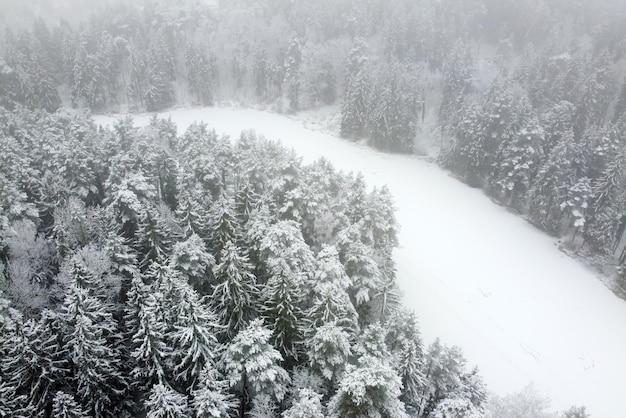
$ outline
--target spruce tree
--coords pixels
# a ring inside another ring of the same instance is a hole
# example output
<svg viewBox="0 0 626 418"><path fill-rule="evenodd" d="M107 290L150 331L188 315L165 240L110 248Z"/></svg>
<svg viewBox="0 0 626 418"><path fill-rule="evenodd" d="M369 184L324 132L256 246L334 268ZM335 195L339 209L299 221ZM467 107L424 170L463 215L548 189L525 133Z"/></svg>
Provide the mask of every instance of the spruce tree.
<svg viewBox="0 0 626 418"><path fill-rule="evenodd" d="M231 387L237 387L240 394L240 414L242 418L249 405L248 390L253 389L257 396L262 395L270 396L279 401L284 398L290 378L288 374L279 364L283 361L283 357L270 343L271 331L263 326L262 319L255 319L243 330L239 332L228 346L223 356L224 368Z"/></svg>
<svg viewBox="0 0 626 418"><path fill-rule="evenodd" d="M147 418L184 418L188 417L188 402L186 396L163 384L155 384L150 391L150 395L146 402Z"/></svg>
<svg viewBox="0 0 626 418"><path fill-rule="evenodd" d="M193 390L192 394L193 398L192 403L193 417L198 418L227 418L231 416L231 412L236 408L236 403L233 396L228 391L228 382L221 379L216 370L206 366L199 378L197 388Z"/></svg>
<svg viewBox="0 0 626 418"><path fill-rule="evenodd" d="M56 418L86 418L90 416L87 413L76 401L72 395L61 391L57 391L54 397L52 411L52 415Z"/></svg>
<svg viewBox="0 0 626 418"><path fill-rule="evenodd" d="M128 389L128 383L126 377L121 355L121 336L116 323L107 307L77 284L70 284L62 309L61 318L65 331L64 343L69 352L72 385L83 405L87 406L90 412L98 417L105 416L114 416L120 412L123 405L121 401L124 397Z"/></svg>
<svg viewBox="0 0 626 418"><path fill-rule="evenodd" d="M290 408L283 412L283 418L325 418L324 409L322 402L322 396L308 389L299 389L296 399Z"/></svg>
<svg viewBox="0 0 626 418"><path fill-rule="evenodd" d="M365 134L367 125L369 120L371 85L370 87L367 47L365 41L359 38L355 42L354 47L349 56L346 77L346 85L342 110L342 115L340 132L342 137L346 138L355 139L361 138Z"/></svg>
<svg viewBox="0 0 626 418"><path fill-rule="evenodd" d="M350 334L341 326L334 322L327 322L315 328L310 332L311 336L307 340L307 354L311 367L327 380L330 386L337 382L338 378L342 374L349 362L350 357L352 353Z"/></svg>
<svg viewBox="0 0 626 418"><path fill-rule="evenodd" d="M214 272L216 281L211 298L214 308L227 328L230 335L234 335L246 326L249 321L255 317L259 300L259 289L256 283L256 278L252 272L252 267L247 258L233 242L227 242L221 254L221 263L215 267Z"/></svg>

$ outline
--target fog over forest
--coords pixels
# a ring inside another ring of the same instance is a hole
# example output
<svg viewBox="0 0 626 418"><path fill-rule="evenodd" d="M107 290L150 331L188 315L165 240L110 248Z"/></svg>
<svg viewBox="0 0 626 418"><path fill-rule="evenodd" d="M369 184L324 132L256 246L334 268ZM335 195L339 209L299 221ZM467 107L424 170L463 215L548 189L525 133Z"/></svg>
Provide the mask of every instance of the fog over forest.
<svg viewBox="0 0 626 418"><path fill-rule="evenodd" d="M587 289L581 280L536 282L531 278L522 290L554 310L545 315L559 317L613 306L622 313L626 302L626 0L109 0L0 0L0 360L0 417L243 417L602 418L626 416L615 382L624 382L625 359L617 353L623 340L609 346L603 363L598 350L574 364L548 364L546 354L515 338L529 325L523 322L475 339L499 338L505 333L548 371L552 369L567 389L532 384L508 394L480 373L483 365L466 360L462 347L420 335L420 325L432 330L441 318L417 316L406 281L444 281L429 270L406 271L402 256L417 247L420 237L401 234L413 225L403 216L412 204L427 206L436 193L469 210L480 206L453 198L450 187L428 194L409 170L398 182L416 185L409 200L404 188L375 184L361 172L390 159L402 168L407 156L450 177L553 243L559 254L524 261L533 265L555 256L574 260L605 293L588 293L589 305L568 305ZM253 109L280 125L284 136L307 136L288 123L334 138L336 146L318 142L324 158L311 162L275 138L265 137L234 117ZM452 228L456 221L443 212L432 220L446 240L482 240L487 228L468 238L469 227ZM440 299L452 306L471 299L463 283L479 283L476 277L459 277ZM589 392L582 382L563 382L568 366L608 377ZM210 109L233 108L228 127L240 127L235 135L222 135ZM580 329L619 330L626 318L604 318ZM351 158L351 152L369 163L351 173L330 157ZM543 340L576 334L576 325L568 323L549 337L538 331L530 340ZM453 244L446 249L451 266L463 261ZM523 373L517 353L499 353ZM207 116L188 124L184 112L191 109ZM503 298L502 309L534 310ZM490 262L506 276L516 266L501 266L495 254ZM486 304L499 296L478 286ZM577 335L583 345L601 334ZM409 256L418 266L423 255L414 250ZM481 274L457 265L459 275ZM542 292L557 282L558 292ZM476 222L489 222L477 212Z"/></svg>

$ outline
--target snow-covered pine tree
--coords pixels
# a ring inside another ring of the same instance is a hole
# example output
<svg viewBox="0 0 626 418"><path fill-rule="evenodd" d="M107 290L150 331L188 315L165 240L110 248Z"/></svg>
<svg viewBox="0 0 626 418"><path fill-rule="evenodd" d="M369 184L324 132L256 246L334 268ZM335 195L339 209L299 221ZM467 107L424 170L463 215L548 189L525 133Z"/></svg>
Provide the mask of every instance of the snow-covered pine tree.
<svg viewBox="0 0 626 418"><path fill-rule="evenodd" d="M361 234L363 242L374 250L375 254L384 259L390 257L393 249L398 245L397 232L398 227L394 212L393 198L387 186L386 185L378 189L374 189L372 193L368 196L365 215L361 224Z"/></svg>
<svg viewBox="0 0 626 418"><path fill-rule="evenodd" d="M177 381L181 382L182 387L186 389L194 385L203 369L208 366L212 366L214 359L219 353L218 341L215 335L220 328L217 317L208 305L202 301L197 293L193 290L189 284L177 278L174 287L175 296L169 303L176 303L180 305L174 327L169 336L174 343L173 360L175 377Z"/></svg>
<svg viewBox="0 0 626 418"><path fill-rule="evenodd" d="M360 171L354 178L350 185L347 192L348 196L346 207L346 214L350 223L355 224L364 218L367 206L367 186L363 175Z"/></svg>
<svg viewBox="0 0 626 418"><path fill-rule="evenodd" d="M322 396L309 389L304 388L299 390L296 399L290 408L283 412L282 417L285 418L326 418L324 407L322 404Z"/></svg>
<svg viewBox="0 0 626 418"><path fill-rule="evenodd" d="M543 158L542 152L545 139L545 134L536 117L532 116L529 107L525 112L524 120L520 121L519 126L513 127L510 139L502 142L495 157L495 163L489 177L490 186L494 194L504 200L508 206L523 209L526 202L527 194L531 187L536 173Z"/></svg>
<svg viewBox="0 0 626 418"><path fill-rule="evenodd" d="M310 279L309 274L313 271L314 259L312 252L304 240L297 223L293 221L280 221L267 229L261 241L260 246L261 257L267 273L269 277L261 293L261 298L263 306L261 313L267 320L274 332L274 346L279 349L285 358L297 359L303 337L302 328L304 295L303 291Z"/></svg>
<svg viewBox="0 0 626 418"><path fill-rule="evenodd" d="M76 283L72 283L67 292L60 316L64 330L64 344L69 353L72 386L79 400L97 417L115 416L123 411L124 405L122 401L128 390L128 381L122 360L121 334L109 308Z"/></svg>
<svg viewBox="0 0 626 418"><path fill-rule="evenodd" d="M272 271L271 275L261 291L261 299L262 303L261 314L271 326L273 333L272 343L286 359L297 359L300 353L304 337L303 332L303 325L304 313L302 307L304 300L302 290L303 284L301 278L289 269Z"/></svg>
<svg viewBox="0 0 626 418"><path fill-rule="evenodd" d="M213 76L214 70L211 60L201 48L192 44L188 44L185 50L185 64L187 68L187 79L190 93L195 94L197 102L203 105L212 105L213 101Z"/></svg>
<svg viewBox="0 0 626 418"><path fill-rule="evenodd" d="M474 90L473 59L471 49L466 44L458 43L453 49L446 59L443 65L443 71L442 100L439 112L439 121L444 129L450 129L458 124L465 102L465 97Z"/></svg>
<svg viewBox="0 0 626 418"><path fill-rule="evenodd" d="M145 272L151 262L163 262L171 252L174 241L174 235L165 221L155 209L148 209L139 224L136 236L136 248L139 254L140 260L140 268Z"/></svg>
<svg viewBox="0 0 626 418"><path fill-rule="evenodd" d="M423 366L423 371L428 383L423 393L419 411L421 415L429 416L438 409L442 412L449 413L459 407L466 408L468 413L478 414L482 413L483 405L486 399L486 393L483 382L476 369L468 372L466 368L466 361L458 347L447 347L436 340L427 350Z"/></svg>
<svg viewBox="0 0 626 418"><path fill-rule="evenodd" d="M290 380L288 373L279 365L283 360L282 356L270 343L272 332L264 326L262 319L255 319L243 330L236 335L228 346L222 358L227 378L231 387L236 387L240 395L240 416L244 415L249 406L249 391L253 389L255 396L263 395L270 396L280 402L284 397Z"/></svg>
<svg viewBox="0 0 626 418"><path fill-rule="evenodd" d="M26 416L43 416L52 403L54 391L69 375L67 360L67 351L58 341L54 324L57 319L55 314L50 311L44 311L40 320L30 319L24 320L20 312L10 307L8 301L0 298L0 304L5 304L4 308L0 306L0 353L4 359L0 367L0 378L6 386L5 392L2 396L6 401L6 407L12 407L12 412Z"/></svg>
<svg viewBox="0 0 626 418"><path fill-rule="evenodd" d="M188 402L186 396L178 392L166 385L159 383L152 387L149 397L145 403L147 415L145 416L148 418L185 418L189 416Z"/></svg>
<svg viewBox="0 0 626 418"><path fill-rule="evenodd" d="M619 146L607 159L607 163L599 178L594 181L591 186L592 198L591 196L592 208L590 219L585 228L584 233L585 242L601 253L608 255L612 254L616 241L620 238L618 234L621 226L624 222L623 206L624 194L624 170L626 166L626 153L623 148Z"/></svg>
<svg viewBox="0 0 626 418"><path fill-rule="evenodd" d="M593 125L601 125L606 117L608 108L613 99L614 93L617 88L617 83L611 65L611 57L608 51L601 51L592 64L591 72L582 85L583 93L577 105L573 127L576 138L581 138L587 128Z"/></svg>
<svg viewBox="0 0 626 418"><path fill-rule="evenodd" d="M342 115L340 132L342 137L346 138L357 139L361 138L365 133L369 118L371 96L371 87L369 77L369 71L367 46L364 39L359 38L355 40L353 49L350 54L347 66L344 99L342 107Z"/></svg>
<svg viewBox="0 0 626 418"><path fill-rule="evenodd" d="M422 105L422 100L416 90L419 86L412 73L411 69L395 63L386 66L380 71L372 97L369 116L370 144L379 149L400 152L412 153L414 147L418 115Z"/></svg>
<svg viewBox="0 0 626 418"><path fill-rule="evenodd" d="M53 399L52 416L56 418L88 418L89 414L85 411L72 395L61 391L57 391Z"/></svg>
<svg viewBox="0 0 626 418"><path fill-rule="evenodd" d="M314 257L310 248L304 240L299 225L293 221L280 221L268 227L260 243L259 248L261 252L261 256L270 274L292 274L297 281L302 282L308 281L313 270L314 264Z"/></svg>
<svg viewBox="0 0 626 418"><path fill-rule="evenodd" d="M269 396L264 394L259 394L253 398L250 411L246 416L250 418L275 418L279 415L277 413L278 407L277 403Z"/></svg>
<svg viewBox="0 0 626 418"><path fill-rule="evenodd" d="M140 305L138 309L136 330L132 338L132 344L133 350L130 355L137 363L132 373L133 377L141 388L146 389L157 383L165 383L171 378L172 370L171 362L172 354L172 348L167 344L166 335L170 330L160 314L158 298L163 296L158 293L142 295L138 301Z"/></svg>
<svg viewBox="0 0 626 418"><path fill-rule="evenodd" d="M405 404L410 415L416 415L419 410L421 395L428 384L422 371L424 358L423 345L420 336L416 318L414 313L402 309L396 311L385 323L386 332L385 341L391 354L393 366L402 380L403 389L401 399Z"/></svg>
<svg viewBox="0 0 626 418"><path fill-rule="evenodd" d="M84 33L79 36L75 45L75 56L73 60L74 64L71 76L72 83L71 87L72 106L85 106L95 111L100 110L106 105L105 86L105 69L103 63L103 58L100 48L97 47L91 34Z"/></svg>
<svg viewBox="0 0 626 418"><path fill-rule="evenodd" d="M178 206L175 211L178 221L186 236L195 234L207 241L209 234L209 216L208 209L210 205L208 198L200 193L195 193L182 187L182 189L178 196Z"/></svg>
<svg viewBox="0 0 626 418"><path fill-rule="evenodd" d="M221 318L222 322L227 328L229 335L234 335L244 328L248 322L256 316L257 309L256 305L259 299L259 289L256 283L256 278L252 272L253 268L248 259L234 243L227 242L221 254L221 263L214 268L214 274L216 281L211 298L213 307Z"/></svg>
<svg viewBox="0 0 626 418"><path fill-rule="evenodd" d="M228 392L228 382L222 380L217 371L210 367L205 367L199 377L197 387L192 392L193 399L191 403L194 418L228 418L237 406L233 395Z"/></svg>
<svg viewBox="0 0 626 418"><path fill-rule="evenodd" d="M574 139L573 133L569 130L559 141L538 171L532 188L529 194L529 204L528 213L531 221L552 234L558 234L562 232L563 210L567 204L569 191L576 183L578 174L585 171L584 156L580 155L580 147Z"/></svg>
<svg viewBox="0 0 626 418"><path fill-rule="evenodd" d="M131 238L138 227L138 223L144 217L149 205L148 202L153 202L156 196L156 189L146 177L142 174L134 172L125 175L120 179L116 178L115 174L115 170L112 169L111 175L105 182L105 190L106 196L103 202L105 206L115 214L116 220L122 224L125 237Z"/></svg>
<svg viewBox="0 0 626 418"><path fill-rule="evenodd" d="M217 201L214 202L210 210L208 222L209 226L209 243L211 252L219 263L221 263L221 253L227 243L230 242L234 243L238 242L241 232L241 227L238 222L235 211L233 199L222 192Z"/></svg>
<svg viewBox="0 0 626 418"><path fill-rule="evenodd" d="M346 273L351 280L352 284L348 291L356 308L370 301L376 292L382 286L382 275L378 265L374 259L374 255L370 247L364 244L361 240L361 223L350 226L339 233L336 244L340 260L344 267Z"/></svg>
<svg viewBox="0 0 626 418"><path fill-rule="evenodd" d="M316 371L320 373L328 383L329 387L333 386L345 369L352 353L350 335L342 326L338 325L334 322L327 322L313 329L308 333L313 335L308 338L306 344L308 349L307 354L311 367Z"/></svg>
<svg viewBox="0 0 626 418"><path fill-rule="evenodd" d="M161 110L173 104L175 99L170 77L167 73L166 69L163 68L161 59L159 57L161 49L153 49L148 52L144 76L145 88L143 92L143 99L145 100L146 110L151 112Z"/></svg>
<svg viewBox="0 0 626 418"><path fill-rule="evenodd" d="M312 307L307 311L306 320L312 331L326 323L333 322L352 334L358 331L358 315L354 307L346 290L335 283L318 283L315 287L313 295Z"/></svg>
<svg viewBox="0 0 626 418"><path fill-rule="evenodd" d="M245 226L249 219L252 212L257 206L261 198L255 191L251 183L244 180L244 184L238 187L235 197L235 211L240 225Z"/></svg>
<svg viewBox="0 0 626 418"><path fill-rule="evenodd" d="M284 66L285 70L285 75L284 84L286 84L285 93L286 93L289 105L289 110L294 112L299 110L300 104L301 77L300 68L302 61L302 55L300 43L297 37L295 35L291 41L286 53Z"/></svg>
<svg viewBox="0 0 626 418"><path fill-rule="evenodd" d="M198 235L192 233L186 240L175 243L173 247L169 263L176 270L180 272L187 281L190 284L200 293L205 294L209 293L213 275L212 271L215 267L215 259L208 251L204 242Z"/></svg>
<svg viewBox="0 0 626 418"><path fill-rule="evenodd" d="M337 391L328 403L328 416L335 418L358 418L366 416L391 416L401 418L408 417L404 405L399 399L402 387L401 379L388 362L378 357L367 355L360 356L357 366L348 365L339 383Z"/></svg>

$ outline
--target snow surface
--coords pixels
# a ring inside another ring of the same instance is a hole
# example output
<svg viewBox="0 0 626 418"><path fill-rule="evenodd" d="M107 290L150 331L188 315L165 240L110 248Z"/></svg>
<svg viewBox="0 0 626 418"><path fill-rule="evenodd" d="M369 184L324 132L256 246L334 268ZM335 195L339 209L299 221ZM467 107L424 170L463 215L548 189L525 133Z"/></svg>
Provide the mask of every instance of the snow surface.
<svg viewBox="0 0 626 418"><path fill-rule="evenodd" d="M204 121L221 133L237 137L242 129L252 129L269 139L280 139L285 146L293 147L307 163L324 156L342 171L362 171L370 187L387 184L395 199L400 227L400 248L395 251L399 284L405 295L403 301L417 313L425 341L429 343L438 336L446 343L461 346L469 362L478 365L491 391L501 394L517 391L532 381L541 393L551 398L553 407L561 410L573 405L585 405L594 418L626 418L626 303L618 298L602 284L594 272L559 251L554 240L517 216L494 204L479 190L464 185L433 164L414 157L384 154L321 132L306 129L300 120L257 110L225 108L199 108L161 113L178 124L179 133L195 121ZM96 123L111 124L116 117L96 116ZM136 115L136 125L148 124L149 115Z"/></svg>

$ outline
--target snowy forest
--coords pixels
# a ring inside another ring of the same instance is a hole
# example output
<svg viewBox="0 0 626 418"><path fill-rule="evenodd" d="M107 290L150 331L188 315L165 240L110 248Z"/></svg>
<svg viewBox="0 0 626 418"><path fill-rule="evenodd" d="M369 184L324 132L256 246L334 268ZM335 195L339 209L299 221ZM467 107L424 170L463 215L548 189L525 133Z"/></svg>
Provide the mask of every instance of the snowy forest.
<svg viewBox="0 0 626 418"><path fill-rule="evenodd" d="M246 133L233 144L198 123L178 137L172 122L156 118L143 131L132 127L131 119L122 120L112 129L99 129L88 119L63 112L48 114L21 109L1 112L2 210L1 225L3 272L0 311L0 417L121 417L125 416L174 417L280 416L286 417L445 416L480 416L487 395L477 370L467 368L460 350L437 343L423 348L415 316L399 307L391 251L397 241L391 198L385 188L369 191L361 177L336 172L324 159L306 167L291 151Z"/></svg>
<svg viewBox="0 0 626 418"><path fill-rule="evenodd" d="M158 111L174 105L209 105L217 101L261 105L274 111L291 113L331 105L341 106L340 136L366 142L375 148L394 152L436 155L441 165L472 186L483 188L490 197L518 212L545 232L564 238L565 247L592 260L596 267L617 266L619 272L626 259L622 238L626 230L624 164L626 92L626 22L624 1L497 0L387 1L378 0L258 1L241 0L222 2L183 2L176 6L168 2L148 1L135 5L112 1L93 14L47 22L17 9L7 16L0 61L0 101L9 110L18 105L52 112L63 105L94 111ZM46 14L56 15L49 5Z"/></svg>
<svg viewBox="0 0 626 418"><path fill-rule="evenodd" d="M415 314L401 306L392 253L398 242L393 199L387 188L371 188L359 173L343 173L323 159L307 165L291 150L248 131L235 138L221 136L201 122L180 133L173 121L154 116L146 128L135 127L130 116L111 127L96 126L89 113L156 112L177 106L204 106L233 103L288 114L335 107L340 136L388 152L428 156L458 178L562 241L563 248L603 270L613 269L619 277L614 292L625 292L626 239L626 5L623 1L509 0L357 0L104 1L89 8L79 1L28 2L0 4L0 129L0 417L249 417L253 418L390 417L457 418L588 417L583 406L552 414L543 413L542 401L532 390L512 398L490 396L477 368L468 364L459 348L439 341L424 345Z"/></svg>

